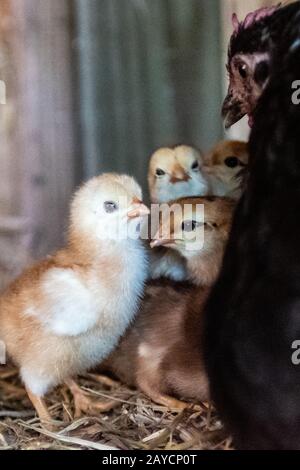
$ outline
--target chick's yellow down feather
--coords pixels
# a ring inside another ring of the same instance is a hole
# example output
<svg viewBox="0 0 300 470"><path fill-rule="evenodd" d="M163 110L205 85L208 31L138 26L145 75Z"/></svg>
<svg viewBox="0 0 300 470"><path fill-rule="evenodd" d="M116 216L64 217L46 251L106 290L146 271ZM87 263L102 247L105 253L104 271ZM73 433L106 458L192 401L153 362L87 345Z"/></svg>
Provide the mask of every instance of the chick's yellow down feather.
<svg viewBox="0 0 300 470"><path fill-rule="evenodd" d="M151 157L149 164L148 175L148 180L151 202L156 203L162 203L171 201L182 197L201 196L207 195L209 191L209 185L208 180L203 171L203 166L204 162L201 153L196 149L190 146L183 145L172 148L167 147L158 149Z"/></svg>
<svg viewBox="0 0 300 470"><path fill-rule="evenodd" d="M241 196L243 189L243 174L248 164L249 156L248 145L246 142L229 140L224 140L217 143L204 157L205 162L204 169L205 173L208 175L210 186L210 194L217 196L226 196L238 200Z"/></svg>

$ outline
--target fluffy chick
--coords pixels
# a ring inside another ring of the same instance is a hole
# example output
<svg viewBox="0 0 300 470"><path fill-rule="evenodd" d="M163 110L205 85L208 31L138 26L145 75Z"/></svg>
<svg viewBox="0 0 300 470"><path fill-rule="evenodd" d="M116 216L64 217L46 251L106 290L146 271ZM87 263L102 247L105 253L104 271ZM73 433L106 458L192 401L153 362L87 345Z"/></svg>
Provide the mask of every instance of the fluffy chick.
<svg viewBox="0 0 300 470"><path fill-rule="evenodd" d="M229 231L235 202L231 199L218 197L204 197L202 198L183 198L162 207L159 230L151 243L152 248L160 247L164 246L176 252L185 262L186 274L184 280L188 280L199 285L211 285L214 281L218 273Z"/></svg>
<svg viewBox="0 0 300 470"><path fill-rule="evenodd" d="M246 142L238 141L225 141L218 142L205 156L205 171L209 178L211 190L211 193L217 196L226 196L235 199L239 199L242 193L243 179L243 172L246 168L248 163L248 145Z"/></svg>
<svg viewBox="0 0 300 470"><path fill-rule="evenodd" d="M150 160L148 175L148 180L151 203L166 203L179 198L184 197L199 196L208 194L209 190L208 178L202 170L203 164L203 158L199 151L194 148L189 146L182 145L171 148L160 148L153 154ZM176 281L180 281L186 278L186 269L184 259L175 252L161 247L153 250L150 256L150 278L155 279L165 276ZM155 208L152 208L152 222L151 231L153 235L157 232L158 225L153 223L155 219Z"/></svg>
<svg viewBox="0 0 300 470"><path fill-rule="evenodd" d="M149 279L154 280L163 277L176 281L182 281L186 280L188 276L187 274L186 261L179 252L170 249L162 245L157 244L151 251L149 247ZM151 229L152 227L150 238L156 238L160 226L160 231L162 222L170 223L169 222L161 219L161 210L164 204L161 204L156 207L152 206L151 213ZM170 208L172 203L166 204L166 209Z"/></svg>
<svg viewBox="0 0 300 470"><path fill-rule="evenodd" d="M90 403L80 399L79 389L70 378L94 366L111 352L136 312L147 273L147 261L143 245L137 236L126 236L128 230L135 234L141 217L150 212L141 202L142 194L139 185L131 177L112 174L107 174L92 179L82 186L75 195L71 207L71 218L67 244L65 248L28 270L10 286L0 299L0 338L6 345L8 355L17 365L29 396L43 423L51 420L43 399L48 390L66 381L74 395L78 411L89 411Z"/></svg>
<svg viewBox="0 0 300 470"><path fill-rule="evenodd" d="M182 200L181 204L191 204L185 215L175 221L170 237L169 233L166 239L159 238L159 243L163 243L180 252L186 259L190 278L196 285L189 283L178 283L168 280L151 281L148 285L138 314L133 325L120 342L119 346L102 365L101 369L111 372L121 380L129 385L138 387L154 401L170 408L182 409L189 405L173 397L197 400L208 400L208 387L201 349L199 349L202 339L202 312L207 296L220 268L223 253L230 229L234 202L223 198L210 199L198 198L190 200ZM204 246L197 242L196 231L204 230ZM204 204L205 214L204 220L198 213L196 204Z"/></svg>
<svg viewBox="0 0 300 470"><path fill-rule="evenodd" d="M152 156L149 163L148 180L151 202L158 203L168 202L182 197L197 196L203 196L208 194L209 188L207 179L202 170L203 164L203 158L199 151L194 148L189 146L182 145L172 148L159 148Z"/></svg>

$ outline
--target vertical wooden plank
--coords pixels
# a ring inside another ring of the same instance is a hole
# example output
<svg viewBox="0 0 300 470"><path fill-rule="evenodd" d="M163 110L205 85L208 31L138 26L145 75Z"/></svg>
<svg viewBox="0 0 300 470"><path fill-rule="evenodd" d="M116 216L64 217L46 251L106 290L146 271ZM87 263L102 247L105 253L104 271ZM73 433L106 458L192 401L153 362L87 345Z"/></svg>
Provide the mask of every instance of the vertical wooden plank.
<svg viewBox="0 0 300 470"><path fill-rule="evenodd" d="M21 202L22 198L21 185L22 178L21 161L18 144L18 128L17 124L18 112L18 90L16 76L16 66L18 59L14 45L17 33L16 26L12 12L10 0L1 0L0 5L0 81L5 84L5 96L0 97L0 217L0 293L10 281L20 273L29 260L24 237L26 233L26 222L21 216Z"/></svg>
<svg viewBox="0 0 300 470"><path fill-rule="evenodd" d="M18 105L16 73L16 55L14 47L14 39L16 32L15 24L11 9L11 0L1 0L0 5L0 83L5 85L5 96L0 96L0 216L0 293L11 280L20 273L29 260L28 254L24 243L24 236L27 222L20 217L21 201L21 159L18 149L17 107Z"/></svg>
<svg viewBox="0 0 300 470"><path fill-rule="evenodd" d="M194 19L191 26L195 38L191 41L197 41L195 48L195 55L197 56L196 67L196 73L198 85L195 89L194 99L197 103L193 107L192 123L194 121L193 133L192 137L200 147L206 150L223 136L223 127L220 113L222 101L221 58L220 41L221 43L220 20L220 0L205 0L202 2L196 2L194 13ZM198 35L194 32L198 30Z"/></svg>
<svg viewBox="0 0 300 470"><path fill-rule="evenodd" d="M172 79L176 97L176 114L178 118L179 139L193 143L201 148L207 148L222 136L222 128L220 116L220 109L222 98L222 92L220 76L220 64L221 60L220 49L221 35L219 29L220 20L219 5L219 0L191 0L184 2L177 0L168 0L167 3L170 17L169 24L169 38L172 54L171 61Z"/></svg>
<svg viewBox="0 0 300 470"><path fill-rule="evenodd" d="M112 159L118 159L118 171L123 172L129 172L128 163L128 149L130 145L130 137L128 134L128 103L129 97L127 89L128 77L126 66L124 63L124 50L127 46L126 42L127 38L126 33L124 38L124 32L122 25L126 28L128 24L127 20L128 2L124 3L121 9L118 0L111 0L107 6L107 18L109 25L107 44L109 50L111 69L110 68L111 78L112 100L111 106L113 111L112 117L114 130L112 140L113 146Z"/></svg>
<svg viewBox="0 0 300 470"><path fill-rule="evenodd" d="M111 102L111 71L109 52L107 45L107 40L109 32L108 11L108 5L107 0L74 0L76 16L76 35L79 81L79 95L80 121L83 161L83 168L84 178L88 178L108 169L112 151L112 139L106 138L112 128L111 121L112 117Z"/></svg>
<svg viewBox="0 0 300 470"><path fill-rule="evenodd" d="M16 96L17 90L16 83L15 56L12 44L15 31L14 22L11 10L10 0L2 0L0 3L0 73L1 89L6 95L1 97L6 99L0 103L0 139L1 143L0 162L0 213L8 215L17 215L19 207L20 198L15 192L15 187L19 185L20 181L19 162L18 155L16 151L16 106L17 100Z"/></svg>
<svg viewBox="0 0 300 470"><path fill-rule="evenodd" d="M78 56L80 75L81 126L83 139L83 150L86 178L102 171L124 171L134 174L145 187L149 156L156 147L175 144L179 141L207 145L222 135L220 114L221 92L219 41L219 0L190 0L185 2L174 0L123 0L76 0L78 44ZM172 42L174 33L177 41Z"/></svg>
<svg viewBox="0 0 300 470"><path fill-rule="evenodd" d="M179 130L177 126L178 122L175 112L175 95L170 66L170 56L171 53L168 35L168 26L170 19L167 3L159 0L147 0L147 20L143 29L147 39L146 45L147 47L145 57L147 58L146 67L148 89L147 106L146 110L148 121L149 133L151 133L151 151L160 146L176 143Z"/></svg>
<svg viewBox="0 0 300 470"><path fill-rule="evenodd" d="M163 30L164 26L161 4L159 0L141 2L127 1L123 3L121 9L119 0L76 0L78 43L78 54L80 77L81 122L86 178L102 171L125 171L134 174L145 186L148 159L153 148L162 143L162 137L167 135L168 144L174 134L174 128L170 129L169 121L174 120L172 110L168 103L171 90L167 83L167 65L165 59L166 43Z"/></svg>
<svg viewBox="0 0 300 470"><path fill-rule="evenodd" d="M123 165L124 170L136 176L141 184L145 184L144 171L150 137L147 132L147 124L148 118L146 108L146 99L148 87L145 78L145 68L147 59L143 53L147 48L146 39L145 35L140 33L140 25L144 25L147 20L148 12L135 6L133 2L127 2L126 7L119 14L119 24L121 32L121 59L123 75L124 91L123 99L126 107L126 131L124 144L126 149ZM132 159L132 154L136 157Z"/></svg>
<svg viewBox="0 0 300 470"><path fill-rule="evenodd" d="M30 221L30 231L28 242L30 250L37 257L42 256L62 243L68 214L69 200L74 187L75 171L74 153L73 102L72 97L75 93L72 76L72 51L71 47L72 35L71 8L73 3L68 0L53 0L49 1L35 0L12 0L14 15L18 30L16 45L18 49L18 65L17 74L20 100L19 104L18 123L20 138L19 150L22 154L23 180L23 213Z"/></svg>

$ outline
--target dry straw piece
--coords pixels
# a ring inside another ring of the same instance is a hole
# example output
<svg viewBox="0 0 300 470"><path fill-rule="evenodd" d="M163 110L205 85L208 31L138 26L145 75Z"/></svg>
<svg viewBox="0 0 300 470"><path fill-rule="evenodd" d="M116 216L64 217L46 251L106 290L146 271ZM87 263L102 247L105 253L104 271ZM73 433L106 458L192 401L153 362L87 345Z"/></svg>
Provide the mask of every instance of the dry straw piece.
<svg viewBox="0 0 300 470"><path fill-rule="evenodd" d="M36 450L67 449L73 450L80 449L111 450L117 449L126 450L134 449L155 450L187 450L222 449L227 450L232 448L231 439L225 433L221 423L209 404L203 404L202 411L195 412L192 408L182 412L178 412L153 403L138 391L130 389L108 378L95 374L90 374L80 377L79 384L92 398L104 402L113 400L117 405L109 412L74 420L72 399L67 388L59 387L47 397L51 416L57 431L51 432L42 428L32 409L20 380L16 369L7 366L0 368L0 450L11 449Z"/></svg>

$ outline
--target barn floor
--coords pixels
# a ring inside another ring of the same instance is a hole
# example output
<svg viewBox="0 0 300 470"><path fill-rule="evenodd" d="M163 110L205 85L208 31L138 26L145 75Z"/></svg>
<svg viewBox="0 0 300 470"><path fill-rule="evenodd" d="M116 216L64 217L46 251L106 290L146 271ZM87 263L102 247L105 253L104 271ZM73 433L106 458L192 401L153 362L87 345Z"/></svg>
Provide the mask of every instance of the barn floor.
<svg viewBox="0 0 300 470"><path fill-rule="evenodd" d="M201 412L190 409L180 412L168 409L154 403L138 391L129 389L121 384L96 374L87 374L79 378L78 383L92 399L102 402L115 400L117 406L110 412L74 419L74 406L71 394L66 387L59 387L47 397L47 404L54 422L57 426L57 431L49 432L42 427L27 397L26 392L19 379L17 369L9 365L0 366L0 450L43 450L86 449L107 450L112 449L177 450L232 449L231 438L226 435L220 421L209 404L203 404Z"/></svg>
<svg viewBox="0 0 300 470"><path fill-rule="evenodd" d="M137 391L129 389L120 384L104 380L102 376L94 374L88 374L80 378L78 383L92 398L104 402L112 399L116 401L116 407L110 412L89 417L85 416L77 420L73 420L73 403L69 390L61 386L46 398L53 419L57 425L57 431L50 432L42 428L28 400L26 393L19 380L17 370L8 366L0 368L0 450L20 449L25 450L93 449L106 450L116 449L173 450L232 449L231 439L226 435L218 418L215 413L208 404L203 404L203 410L195 412L191 409L180 412L171 411L150 401L143 395Z"/></svg>

